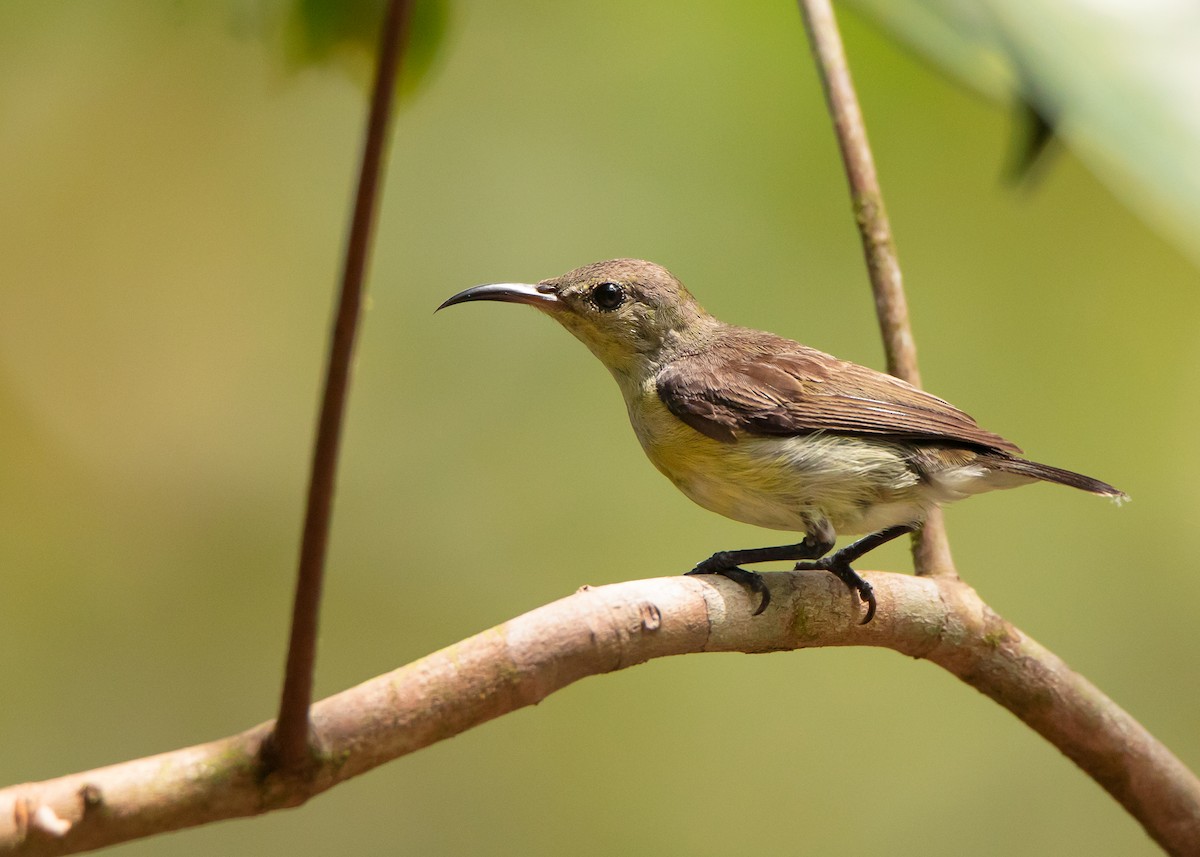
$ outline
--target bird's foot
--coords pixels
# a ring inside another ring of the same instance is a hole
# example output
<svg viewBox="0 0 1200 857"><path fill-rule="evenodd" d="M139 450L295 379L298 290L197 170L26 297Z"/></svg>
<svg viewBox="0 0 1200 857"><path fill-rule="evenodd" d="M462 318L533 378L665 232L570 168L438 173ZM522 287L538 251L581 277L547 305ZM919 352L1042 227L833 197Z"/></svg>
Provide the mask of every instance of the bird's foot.
<svg viewBox="0 0 1200 857"><path fill-rule="evenodd" d="M872 585L850 567L850 558L845 556L846 551L839 552L814 561L804 561L796 563L795 570L823 570L832 573L850 588L867 607L866 614L860 624L865 625L872 621L877 607L877 602Z"/></svg>
<svg viewBox="0 0 1200 857"><path fill-rule="evenodd" d="M762 613L770 603L771 598L769 589L759 573L741 568L735 565L728 565L728 557L720 552L699 563L688 575L705 575L712 574L719 575L739 584L760 597L760 603L752 614L756 616Z"/></svg>
<svg viewBox="0 0 1200 857"><path fill-rule="evenodd" d="M905 534L913 532L918 528L916 524L903 524L890 527L871 534L860 539L831 555L824 556L814 561L804 561L796 563L795 570L825 570L834 574L856 593L860 600L867 605L866 614L860 624L869 624L875 615L877 604L872 585L854 571L850 564L872 550Z"/></svg>

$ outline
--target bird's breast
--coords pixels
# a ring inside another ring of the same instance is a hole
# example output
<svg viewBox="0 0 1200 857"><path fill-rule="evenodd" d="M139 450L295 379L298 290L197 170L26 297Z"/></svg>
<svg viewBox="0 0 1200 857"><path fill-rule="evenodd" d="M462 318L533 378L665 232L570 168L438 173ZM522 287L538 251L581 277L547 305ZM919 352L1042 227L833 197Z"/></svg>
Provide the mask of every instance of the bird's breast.
<svg viewBox="0 0 1200 857"><path fill-rule="evenodd" d="M625 395L633 429L651 462L690 499L707 509L739 521L777 530L807 532L817 521L828 521L838 533L861 533L922 519L932 503L900 447L893 444L845 436L818 434L791 436L742 436L732 443L719 442L698 432L675 417L660 400L652 380L633 395Z"/></svg>

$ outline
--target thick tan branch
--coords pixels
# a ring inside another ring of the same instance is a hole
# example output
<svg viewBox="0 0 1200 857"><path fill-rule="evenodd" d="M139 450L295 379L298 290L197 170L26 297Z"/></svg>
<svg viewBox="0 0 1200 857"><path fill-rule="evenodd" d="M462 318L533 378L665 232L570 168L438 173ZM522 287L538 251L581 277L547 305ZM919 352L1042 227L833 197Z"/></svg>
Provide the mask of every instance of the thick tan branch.
<svg viewBox="0 0 1200 857"><path fill-rule="evenodd" d="M273 724L267 723L226 739L40 783L19 785L0 791L0 854L46 855L72 853L171 830L298 805L343 780L541 699L581 678L629 667L656 657L707 651L763 652L831 645L878 645L937 663L1020 716L1100 783L1172 854L1200 854L1200 781L1126 713L1055 657L995 614L960 580L870 572L880 609L871 625L858 625L860 607L838 580L821 572L767 574L773 593L771 609L753 618L744 590L719 578L669 577L586 589L315 704L311 719L320 754L304 778L277 771L267 774L258 751Z"/></svg>

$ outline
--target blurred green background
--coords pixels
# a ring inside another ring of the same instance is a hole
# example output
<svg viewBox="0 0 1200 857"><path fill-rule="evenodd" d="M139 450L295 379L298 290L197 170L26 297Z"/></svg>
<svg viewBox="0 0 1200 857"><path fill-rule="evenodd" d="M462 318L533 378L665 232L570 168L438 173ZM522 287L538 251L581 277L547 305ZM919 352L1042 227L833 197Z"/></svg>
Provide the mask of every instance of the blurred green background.
<svg viewBox="0 0 1200 857"><path fill-rule="evenodd" d="M40 779L223 736L273 716L279 685L314 411L365 106L359 73L290 59L249 3L9 2L0 7L0 642L0 783ZM578 342L527 308L480 305L432 315L442 298L478 282L539 279L600 258L641 255L671 267L713 313L879 367L883 358L840 165L794 4L718 1L619 3L457 2L430 71L398 115L345 440L323 621L318 692L334 692L589 584L680 572L716 549L773 543L777 535L724 520L690 504L642 458L612 380ZM1200 763L1197 558L1200 277L1066 152L1031 190L1002 186L1012 117L949 83L860 18L844 13L843 26L899 243L926 383L1041 460L1111 480L1135 498L1124 508L1046 485L980 498L947 513L959 569L991 605L1087 675L1194 768ZM352 781L298 810L131 843L120 854L826 854L1156 854L1138 825L1065 758L1007 713L936 667L883 651L851 649L677 658L582 682L543 702ZM874 556L873 568L910 569L901 545Z"/></svg>

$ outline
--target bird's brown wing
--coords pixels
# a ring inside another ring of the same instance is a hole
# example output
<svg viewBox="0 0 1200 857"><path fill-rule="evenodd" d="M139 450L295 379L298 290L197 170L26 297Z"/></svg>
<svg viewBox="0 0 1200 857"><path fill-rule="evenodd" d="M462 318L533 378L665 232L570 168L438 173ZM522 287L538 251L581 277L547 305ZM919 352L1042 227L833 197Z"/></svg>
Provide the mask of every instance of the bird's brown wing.
<svg viewBox="0 0 1200 857"><path fill-rule="evenodd" d="M820 432L882 436L924 441L938 441L1018 454L1020 448L998 435L980 428L970 416L950 404L896 378L856 364L840 360L789 340L742 329L733 329L701 353L684 356L667 364L656 377L657 392L662 402L675 416L705 435L727 443L743 435L789 436Z"/></svg>

